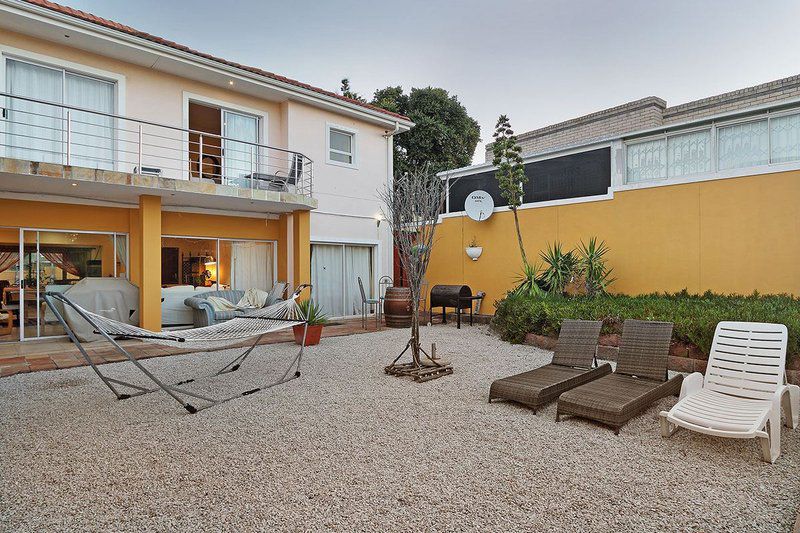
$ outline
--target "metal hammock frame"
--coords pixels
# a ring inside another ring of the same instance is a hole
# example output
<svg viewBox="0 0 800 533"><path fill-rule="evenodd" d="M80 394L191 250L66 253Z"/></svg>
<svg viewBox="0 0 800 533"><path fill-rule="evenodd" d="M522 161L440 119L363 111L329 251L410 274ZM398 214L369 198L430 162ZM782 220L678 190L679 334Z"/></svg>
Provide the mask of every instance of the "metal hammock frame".
<svg viewBox="0 0 800 533"><path fill-rule="evenodd" d="M112 332L102 324L117 322L95 314L74 303L62 293L44 293L43 298L87 363L108 388L112 391L118 400L123 400L154 392L163 391L178 402L188 412L193 414L208 408L281 385L299 377L302 357L305 348L308 325L307 319L300 314L301 320L263 316L237 316L236 319L268 320L280 321L286 324L270 331L226 339L228 344L233 344L247 338L255 336L255 341L231 361L215 373L168 384L159 379L115 340L114 336L123 336L161 344L184 343L187 339L180 336L180 331L170 332L152 332L140 328L130 327L123 332ZM288 328L295 325L303 325L303 341L297 354L292 360L281 377L276 381L223 398L214 398L186 390L184 385L206 378L211 378L237 371L266 334ZM59 301L76 312L94 328L94 332L102 336L121 354L155 384L155 387L147 387L105 375L91 358L73 330L68 325L62 313L55 304L54 300ZM299 286L284 304L293 305L303 290L309 288L309 298L313 287L308 283ZM194 399L206 403L196 406L188 401ZM145 333L135 335L126 330L137 330ZM130 392L120 391L117 387L126 387ZM183 331L196 331L203 328ZM101 318L97 321L93 316Z"/></svg>

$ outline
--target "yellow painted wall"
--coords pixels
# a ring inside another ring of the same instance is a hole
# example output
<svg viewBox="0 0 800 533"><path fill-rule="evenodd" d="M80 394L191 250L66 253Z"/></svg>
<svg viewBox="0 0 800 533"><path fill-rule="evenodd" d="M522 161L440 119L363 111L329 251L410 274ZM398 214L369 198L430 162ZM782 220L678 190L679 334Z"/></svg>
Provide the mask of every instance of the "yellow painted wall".
<svg viewBox="0 0 800 533"><path fill-rule="evenodd" d="M800 170L772 174L616 192L611 200L520 210L519 215L527 254L532 263L548 243L559 240L569 249L592 236L605 240L610 249L608 260L617 280L612 287L613 292L633 294L686 289L694 293L710 290L721 293L791 293L800 296ZM487 221L478 223L466 217L446 218L438 227L427 278L430 284L468 284L474 290L488 293L481 312L494 313L493 304L512 288L521 266L512 213L496 213ZM483 248L483 255L475 263L467 257L464 250L474 236Z"/></svg>

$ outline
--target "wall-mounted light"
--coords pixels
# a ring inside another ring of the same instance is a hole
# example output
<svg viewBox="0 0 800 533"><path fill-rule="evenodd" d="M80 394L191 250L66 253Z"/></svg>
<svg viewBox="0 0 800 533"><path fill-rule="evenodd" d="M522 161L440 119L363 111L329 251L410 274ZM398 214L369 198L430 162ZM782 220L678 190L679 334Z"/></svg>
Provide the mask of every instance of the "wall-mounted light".
<svg viewBox="0 0 800 533"><path fill-rule="evenodd" d="M381 213L377 213L374 217L376 221L377 227L379 228L383 219L383 214Z"/></svg>

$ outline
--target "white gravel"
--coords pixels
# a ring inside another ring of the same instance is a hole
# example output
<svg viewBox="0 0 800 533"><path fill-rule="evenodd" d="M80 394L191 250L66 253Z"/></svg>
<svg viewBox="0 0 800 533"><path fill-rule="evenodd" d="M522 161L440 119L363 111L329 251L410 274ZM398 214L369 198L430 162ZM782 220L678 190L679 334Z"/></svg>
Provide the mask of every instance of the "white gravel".
<svg viewBox="0 0 800 533"><path fill-rule="evenodd" d="M509 403L486 403L490 380L546 363L551 354L534 348L504 344L481 327L461 329L439 326L423 329L425 342L437 341L438 353L454 364L455 374L422 385L384 375L382 369L405 343L406 331L397 330L329 339L307 351L301 379L191 416L162 393L117 402L87 367L20 375L0 380L0 531L102 530L149 531L335 530L342 531L410 530L555 531L789 531L800 501L800 432L783 429L781 458L773 466L760 461L758 442L715 439L682 431L669 440L659 436L657 413L676 401L669 397L624 427L620 434L575 418L556 425L554 404L536 414ZM283 344L260 347L243 371L211 381L214 388L232 392L259 385L265 372L284 365L296 347ZM169 380L211 370L231 356L228 352L153 359L144 364ZM136 373L124 363L102 367L120 376L135 377Z"/></svg>

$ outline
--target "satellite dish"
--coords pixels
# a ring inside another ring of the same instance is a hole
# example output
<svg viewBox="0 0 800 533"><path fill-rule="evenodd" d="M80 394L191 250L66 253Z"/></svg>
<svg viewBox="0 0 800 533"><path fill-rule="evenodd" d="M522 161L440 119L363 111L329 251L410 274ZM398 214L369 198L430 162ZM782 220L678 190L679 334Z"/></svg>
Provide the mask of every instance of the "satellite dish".
<svg viewBox="0 0 800 533"><path fill-rule="evenodd" d="M488 192L481 190L477 190L469 193L465 201L465 210L468 217L476 221L481 221L486 220L492 215L494 207L494 200Z"/></svg>

